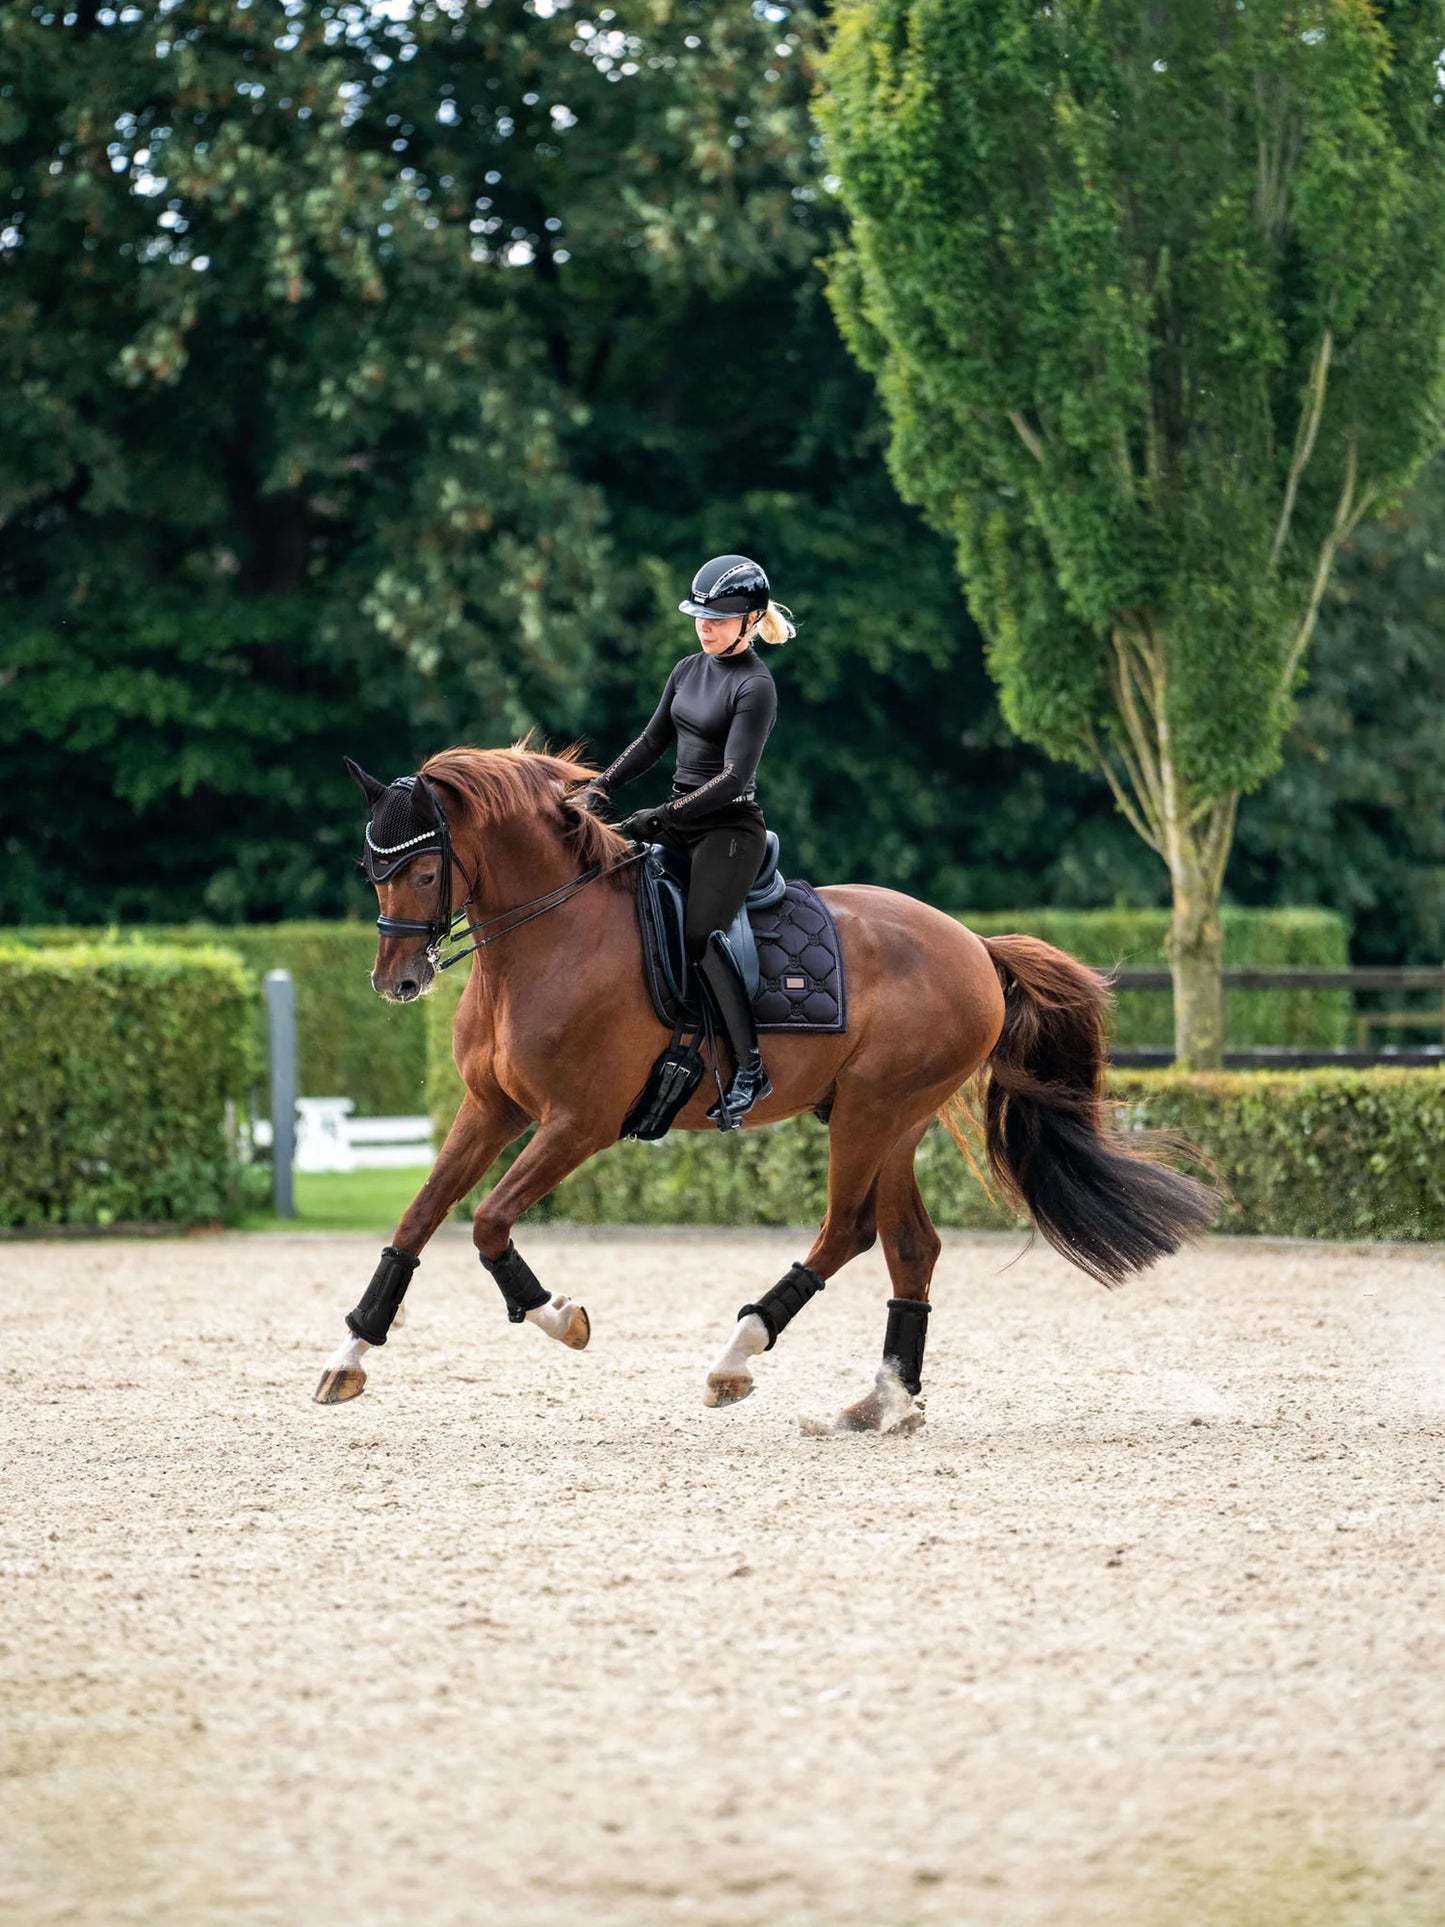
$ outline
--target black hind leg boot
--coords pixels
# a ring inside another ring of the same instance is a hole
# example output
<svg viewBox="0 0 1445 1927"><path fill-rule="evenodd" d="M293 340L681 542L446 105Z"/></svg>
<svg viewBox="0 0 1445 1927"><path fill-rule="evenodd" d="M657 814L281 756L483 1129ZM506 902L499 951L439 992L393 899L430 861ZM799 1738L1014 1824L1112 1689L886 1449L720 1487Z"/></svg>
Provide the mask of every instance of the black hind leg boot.
<svg viewBox="0 0 1445 1927"><path fill-rule="evenodd" d="M921 1371L930 1306L929 1301L894 1298L888 1300L888 1317L884 1345L884 1360L895 1368L904 1387L917 1398L921 1389Z"/></svg>
<svg viewBox="0 0 1445 1927"><path fill-rule="evenodd" d="M551 1295L539 1282L526 1262L517 1251L511 1239L502 1255L494 1260L479 1252L480 1262L498 1284L507 1307L509 1322L523 1323L528 1312L550 1303Z"/></svg>
<svg viewBox="0 0 1445 1927"><path fill-rule="evenodd" d="M704 952L694 966L718 1026L726 1036L734 1059L734 1073L719 1103L707 1112L723 1131L739 1128L742 1117L756 1102L770 1094L772 1088L760 1053L750 996L725 934L719 930L710 933Z"/></svg>

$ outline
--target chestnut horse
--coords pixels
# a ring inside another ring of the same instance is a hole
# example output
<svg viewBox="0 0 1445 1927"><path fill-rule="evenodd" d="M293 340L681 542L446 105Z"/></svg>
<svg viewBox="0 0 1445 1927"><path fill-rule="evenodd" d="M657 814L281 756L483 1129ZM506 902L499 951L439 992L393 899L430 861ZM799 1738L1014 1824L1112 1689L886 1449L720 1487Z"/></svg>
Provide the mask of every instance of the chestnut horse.
<svg viewBox="0 0 1445 1927"><path fill-rule="evenodd" d="M1218 1199L1208 1187L1170 1168L1141 1134L1117 1132L1102 1098L1108 981L1059 950L1024 934L982 939L943 912L887 888L843 884L821 890L839 930L847 977L849 1026L845 1034L772 1033L764 1039L773 1092L743 1119L752 1128L810 1111L826 1119L830 1142L826 1216L806 1258L744 1311L705 1383L704 1404L727 1406L753 1390L751 1363L830 1276L881 1237L893 1293L877 1385L835 1421L839 1429L911 1429L921 1422L920 1376L930 1283L941 1245L914 1178L915 1151L936 1117L965 1152L961 1087L985 1066L984 1137L994 1180L1060 1252L1104 1284L1146 1267L1213 1222ZM531 1123L537 1131L474 1212L474 1241L515 1322L530 1322L579 1350L591 1331L584 1309L541 1288L511 1241L517 1220L585 1161L613 1143L666 1038L644 986L631 844L568 794L593 773L574 748L556 756L522 743L510 749L453 748L432 758L417 777L386 786L353 769L380 823L414 827L385 809L442 810L441 834L368 838L396 872L377 885L382 935L371 982L382 997L406 1003L430 988L454 894L474 927L490 918L509 926L476 954L455 1021L454 1052L466 1093L429 1179L404 1215L315 1397L328 1405L355 1396L365 1384L362 1356L385 1338L420 1254L449 1213ZM707 1078L672 1127L709 1131ZM568 892L594 866L594 881Z"/></svg>

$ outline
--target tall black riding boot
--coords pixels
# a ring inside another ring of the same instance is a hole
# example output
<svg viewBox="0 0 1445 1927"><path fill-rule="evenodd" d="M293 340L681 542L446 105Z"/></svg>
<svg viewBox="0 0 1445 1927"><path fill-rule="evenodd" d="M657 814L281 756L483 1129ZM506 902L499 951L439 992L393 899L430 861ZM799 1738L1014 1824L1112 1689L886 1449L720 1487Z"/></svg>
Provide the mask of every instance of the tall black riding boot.
<svg viewBox="0 0 1445 1927"><path fill-rule="evenodd" d="M713 1104L708 1113L724 1131L739 1128L742 1117L756 1102L770 1094L772 1088L760 1054L749 994L726 936L721 930L710 933L703 955L694 963L698 978L720 1028L726 1036L734 1059L734 1073L719 1104Z"/></svg>

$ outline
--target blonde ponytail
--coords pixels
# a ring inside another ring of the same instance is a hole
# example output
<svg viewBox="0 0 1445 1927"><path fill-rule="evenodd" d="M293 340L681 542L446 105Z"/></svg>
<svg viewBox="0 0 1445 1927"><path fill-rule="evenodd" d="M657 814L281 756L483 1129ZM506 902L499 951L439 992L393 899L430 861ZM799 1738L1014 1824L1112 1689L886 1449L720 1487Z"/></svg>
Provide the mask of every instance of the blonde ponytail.
<svg viewBox="0 0 1445 1927"><path fill-rule="evenodd" d="M764 642L773 645L780 645L795 637L796 631L791 612L787 607L770 600L757 626L757 633Z"/></svg>

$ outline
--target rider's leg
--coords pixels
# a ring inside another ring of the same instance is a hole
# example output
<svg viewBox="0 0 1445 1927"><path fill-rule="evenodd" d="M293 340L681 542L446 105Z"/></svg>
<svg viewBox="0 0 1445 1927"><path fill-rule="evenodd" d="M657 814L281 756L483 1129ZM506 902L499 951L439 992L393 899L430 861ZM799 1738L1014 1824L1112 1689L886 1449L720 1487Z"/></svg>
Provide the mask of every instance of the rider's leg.
<svg viewBox="0 0 1445 1927"><path fill-rule="evenodd" d="M766 849L766 825L755 804L739 804L719 814L721 820L692 826L678 825L691 849L684 938L690 959L695 961L703 955L710 932L727 929L740 911L761 866Z"/></svg>
<svg viewBox="0 0 1445 1927"><path fill-rule="evenodd" d="M733 1075L720 1105L714 1105L708 1112L725 1129L737 1128L744 1113L771 1089L760 1052L748 991L723 934L742 907L766 850L766 831L761 811L752 804L728 812L725 820L693 831L685 932L688 953L717 1028L726 1036L733 1059Z"/></svg>
<svg viewBox="0 0 1445 1927"><path fill-rule="evenodd" d="M707 1112L725 1129L737 1128L741 1118L756 1102L770 1094L771 1084L760 1053L750 997L739 968L722 930L712 930L701 956L696 959L694 966L714 1014L728 1040L734 1061L734 1072L722 1099Z"/></svg>

